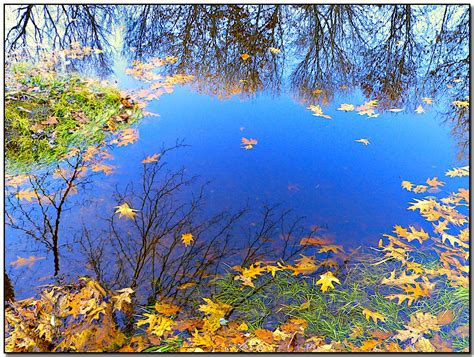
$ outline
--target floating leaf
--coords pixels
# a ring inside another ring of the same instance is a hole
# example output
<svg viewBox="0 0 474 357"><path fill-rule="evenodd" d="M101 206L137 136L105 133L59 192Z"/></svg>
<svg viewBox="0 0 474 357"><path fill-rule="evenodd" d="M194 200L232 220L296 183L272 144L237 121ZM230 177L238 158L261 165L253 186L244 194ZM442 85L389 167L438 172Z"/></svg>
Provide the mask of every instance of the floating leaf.
<svg viewBox="0 0 474 357"><path fill-rule="evenodd" d="M134 209L131 208L128 204L129 203L123 203L122 205L116 206L117 210L116 209L115 213L119 213L119 218L124 217L122 216L132 219L134 219L138 210Z"/></svg>
<svg viewBox="0 0 474 357"><path fill-rule="evenodd" d="M363 139L358 139L354 141L357 142L362 143L367 146L369 144L370 144L369 140L367 139L361 138Z"/></svg>
<svg viewBox="0 0 474 357"><path fill-rule="evenodd" d="M183 243L186 247L188 247L194 239L193 235L190 233L184 233L186 234L182 234L181 239Z"/></svg>
<svg viewBox="0 0 474 357"><path fill-rule="evenodd" d="M316 282L316 284L321 285L321 291L325 292L330 288L334 288L333 283L334 282L340 284L340 281L334 276L332 272L329 271L324 274L320 275L320 279Z"/></svg>

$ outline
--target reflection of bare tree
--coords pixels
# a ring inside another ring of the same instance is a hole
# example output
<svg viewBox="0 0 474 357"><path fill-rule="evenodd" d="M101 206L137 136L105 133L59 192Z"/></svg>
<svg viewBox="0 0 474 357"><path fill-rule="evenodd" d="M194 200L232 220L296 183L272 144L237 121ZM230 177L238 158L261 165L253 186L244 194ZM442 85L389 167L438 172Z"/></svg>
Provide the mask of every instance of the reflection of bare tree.
<svg viewBox="0 0 474 357"><path fill-rule="evenodd" d="M386 13L381 16L383 22L386 18L388 22L388 30L386 35L380 41L373 43L370 47L364 54L364 60L362 65L366 70L362 72L361 87L366 97L380 99L379 105L382 109L399 105L408 99L408 90L414 87L416 83L417 65L415 61L417 57L421 52L419 47L415 41L413 27L414 20L413 9L412 5L396 5L384 7L381 11L385 10ZM371 35L375 37L379 29L376 28L371 30Z"/></svg>
<svg viewBox="0 0 474 357"><path fill-rule="evenodd" d="M426 75L424 76L423 85L433 96L440 93L446 93L451 102L460 101L466 101L469 94L470 68L470 58L469 47L470 33L468 5L462 6L447 5L444 9L442 20L440 23L431 47L431 53L427 67ZM450 104L451 111L444 114L446 121L452 125L452 132L458 143L460 157L467 156L469 151L469 132L470 120L468 107Z"/></svg>
<svg viewBox="0 0 474 357"><path fill-rule="evenodd" d="M91 181L91 175L86 175L90 162L84 159L82 153L62 161L37 173L28 174L29 191L33 192L34 201L27 203L16 195L6 195L8 208L5 212L7 225L44 244L47 249L53 251L54 261L54 270L56 276L59 272L60 266L59 260L60 252L61 223L65 211L69 210L68 199L80 188L84 189Z"/></svg>
<svg viewBox="0 0 474 357"><path fill-rule="evenodd" d="M295 34L293 42L302 58L291 75L291 86L301 100L305 102L321 97L324 102L328 101L335 91L344 86L352 85L357 74L355 53L359 51L364 42L362 34L364 19L364 14L361 7L356 5L302 5L294 8L294 16L291 17L290 28L294 28Z"/></svg>
<svg viewBox="0 0 474 357"><path fill-rule="evenodd" d="M110 220L110 231L94 235L85 228L80 238L80 243L87 257L88 262L101 283L110 287L130 286L134 289L147 289L153 298L169 298L183 301L192 297L196 290L205 287L211 278L223 269L224 264L240 264L247 266L263 259L289 259L301 251L302 247L297 244L303 233L300 220L290 220L290 211L281 212L277 207L264 207L260 221L246 230L239 228L242 217L248 212L248 207L233 212L222 212L206 217L203 186L191 200L179 200L180 195L195 182L195 178L187 178L183 169L175 171L167 170L163 158L168 149L163 149L159 161L144 165L142 179L139 184L131 184L122 192L116 192L117 203L127 202L132 207L138 210L137 215L132 220L114 215ZM192 233L194 239L187 247L182 243L182 234ZM280 243L272 240L280 234ZM110 258L115 261L114 267L110 266Z"/></svg>
<svg viewBox="0 0 474 357"><path fill-rule="evenodd" d="M181 6L159 5L145 5L140 8L139 14L127 29L125 40L127 53L132 48L136 49L134 53L137 58L156 55L172 55L179 58L174 71L193 75L197 78L195 85L199 91L223 97L228 97L236 94L251 95L264 88L274 91L280 91L282 73L279 64L283 57L270 53L269 47L283 48L283 11L280 5L251 5L247 6L229 5L187 5ZM241 54L249 54L249 58L245 60L241 59Z"/></svg>
<svg viewBox="0 0 474 357"><path fill-rule="evenodd" d="M52 49L68 49L74 43L78 43L83 46L89 46L103 51L92 56L88 56L84 61L72 61L72 66L90 62L94 69L99 69L102 75L110 74L110 56L107 37L110 33L114 12L114 7L106 5L77 5L70 4L66 5L6 5L5 11L16 14L16 22L6 33L5 45L9 51L18 50L28 51L28 46L40 44L49 46L48 51Z"/></svg>

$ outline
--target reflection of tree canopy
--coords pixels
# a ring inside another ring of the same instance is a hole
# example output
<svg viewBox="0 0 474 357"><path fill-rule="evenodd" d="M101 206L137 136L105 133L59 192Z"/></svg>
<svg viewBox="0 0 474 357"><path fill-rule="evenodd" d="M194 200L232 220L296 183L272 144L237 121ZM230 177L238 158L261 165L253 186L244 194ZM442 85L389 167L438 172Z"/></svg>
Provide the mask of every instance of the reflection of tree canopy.
<svg viewBox="0 0 474 357"><path fill-rule="evenodd" d="M7 5L6 8L16 15L16 23L6 31L5 46L9 51L26 50L33 45L43 46L49 49L68 49L75 43L79 43L83 47L88 46L105 52L87 58L96 69L100 69L105 74L109 73L110 62L107 37L110 33L111 27L114 17L114 8L106 5L71 5Z"/></svg>
<svg viewBox="0 0 474 357"><path fill-rule="evenodd" d="M342 86L353 84L358 72L353 54L365 43L361 33L365 15L362 7L347 5L305 5L303 6L295 6L294 11L295 15L291 19L290 29L294 29L293 41L301 58L291 76L291 83L293 89L303 101L314 99L321 94L326 98ZM324 90L320 93L317 89Z"/></svg>
<svg viewBox="0 0 474 357"><path fill-rule="evenodd" d="M396 106L407 97L407 92L415 84L417 67L414 56L419 54L413 31L413 8L409 5L397 5L393 6L385 7L379 11L383 12L381 21L387 21L387 29L384 33L380 34L380 40L368 48L364 54L363 66L366 70L362 72L360 83L362 90L367 97L381 99L380 105L386 103L386 106ZM374 28L371 32L371 36L377 36L378 28Z"/></svg>
<svg viewBox="0 0 474 357"><path fill-rule="evenodd" d="M103 5L14 5L8 6L16 15L16 22L7 30L6 45L10 50L18 47L30 38L39 43L47 39L53 46L66 47L75 42L105 50L109 47L106 36L115 26L122 27L125 18L124 53L139 59L155 56L174 56L178 58L176 65L166 68L167 74L186 74L195 76L194 87L199 91L225 98L234 95L250 96L261 90L280 91L285 64L290 70L288 81L297 97L304 102L327 102L341 89L360 87L365 96L379 100L379 109L407 105L425 95L433 96L450 86L452 101L465 99L469 77L469 12L467 6L455 5L220 5L145 5L114 7ZM95 57L103 68L109 68L106 53ZM467 116L455 120L456 127L466 131ZM269 48L282 49L281 53L272 53ZM249 59L241 58L244 53Z"/></svg>
<svg viewBox="0 0 474 357"><path fill-rule="evenodd" d="M159 54L173 55L180 58L175 71L198 76L197 88L202 91L226 97L230 95L243 93L250 94L268 87L279 91L281 79L281 68L278 64L280 57L268 52L270 47L279 48L283 47L283 15L281 6L271 5L240 6L234 5L208 5L164 6L146 5L141 7L135 19L130 23L125 37L126 51L133 47L137 58ZM241 54L249 54L249 59L245 61L241 59Z"/></svg>

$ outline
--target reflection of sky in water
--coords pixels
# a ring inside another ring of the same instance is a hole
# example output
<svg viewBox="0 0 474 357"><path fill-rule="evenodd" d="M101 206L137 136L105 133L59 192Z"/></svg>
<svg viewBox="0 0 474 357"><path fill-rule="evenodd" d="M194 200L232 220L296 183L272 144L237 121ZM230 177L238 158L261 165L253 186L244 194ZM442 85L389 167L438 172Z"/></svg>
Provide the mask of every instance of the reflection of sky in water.
<svg viewBox="0 0 474 357"><path fill-rule="evenodd" d="M427 112L421 115L409 111L398 113L384 112L377 118L368 118L353 112L342 112L335 109L342 103L361 104L368 100L358 91L336 94L323 112L332 116L332 120L316 117L287 93L275 97L264 91L245 101L235 98L220 102L216 97L197 93L188 87L176 86L174 92L150 103L146 110L156 113L161 117L146 117L137 125L141 140L131 145L111 150L115 172L109 176L99 175L87 191L70 198L71 209L62 217L61 252L61 271L67 277L93 273L83 267L83 252L74 241L82 231L82 225L99 232L107 227L106 219L110 217L116 204L112 194L116 188L122 189L130 182L139 182L142 172L141 160L180 139L190 146L170 153L165 157L171 169L186 168L188 175L200 175L200 182L208 181L206 206L209 211L236 210L247 204L256 212L266 203L273 204L279 203L285 208L293 210L294 216L306 216L304 224L326 226L330 235L341 245L356 247L361 244L375 246L382 234L391 232L393 225L422 225L426 230L431 228L417 213L407 210L408 202L431 194L415 194L401 189L402 179L422 185L427 178L436 176L447 183L442 189L450 192L467 185L467 178L444 179L446 170L466 164L456 159L456 141L450 134L450 129L435 112L445 110L435 105L423 105ZM37 279L52 274L52 255L46 252L43 246L6 227L6 265L19 297L30 296L29 287L42 284ZM141 83L125 75L126 60L115 61L115 70L120 88L133 89L140 87ZM26 257L30 255L47 256L47 260L37 262L30 268L13 269L8 265L19 256ZM239 146L242 137L258 139L258 145L252 150L246 151ZM257 218L251 213L242 224L249 225ZM366 146L353 141L362 138L367 138L371 144ZM112 256L109 263L114 264Z"/></svg>
<svg viewBox="0 0 474 357"><path fill-rule="evenodd" d="M64 216L63 243L70 243L62 248L61 270L72 276L87 273L78 262L82 259L73 243L73 232L80 233L78 222L94 229L103 228L99 217L105 220L113 211L114 201L110 202L111 194L116 186L121 187L132 181L139 182L142 171L141 159L158 151L164 145L172 145L178 137L190 145L166 156L171 168L185 167L190 175L199 175L202 181L209 181L207 205L211 211L236 210L247 203L257 211L265 203L280 203L283 207L292 209L295 215L306 217L305 224L326 226L336 242L355 247L362 243L375 245L382 234L391 232L393 224L407 225L420 223L428 229L417 213L407 210L407 204L414 197L424 197L400 189L401 180L407 180L421 184L429 177L437 176L441 179L448 168L461 165L456 159L455 143L446 126L428 112L422 115L407 113L387 113L373 119L335 110L340 102L361 103L365 100L358 94L334 99L334 103L324 111L332 116L332 120L312 116L311 112L285 95L273 98L261 93L256 99L245 101L235 99L223 101L182 88L176 88L173 94L164 96L150 104L147 110L158 113L161 117L147 117L139 124L140 140L132 145L111 150L117 170L110 176L99 176L86 194L90 201L88 205L75 207ZM24 274L20 279L29 279L51 274L51 261L38 261L28 274L25 269L12 272L13 277ZM27 242L26 252L22 254L15 247L19 234L7 229L6 264L16 259L16 255L34 254L30 250L31 242ZM258 139L259 143L253 150L246 151L240 148L240 139L244 136ZM446 191L455 190L458 184L467 184L467 179L447 179ZM370 139L371 145L365 146L353 141L362 137ZM120 76L119 83L128 86L126 77ZM36 255L44 255L40 246ZM249 225L252 219L251 214L246 220Z"/></svg>

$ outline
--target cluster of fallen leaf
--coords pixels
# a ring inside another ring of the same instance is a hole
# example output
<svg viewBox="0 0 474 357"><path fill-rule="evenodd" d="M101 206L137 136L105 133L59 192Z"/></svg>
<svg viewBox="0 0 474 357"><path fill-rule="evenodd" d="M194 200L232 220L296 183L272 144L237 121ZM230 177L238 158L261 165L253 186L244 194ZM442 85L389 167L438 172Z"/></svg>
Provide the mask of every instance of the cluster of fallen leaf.
<svg viewBox="0 0 474 357"><path fill-rule="evenodd" d="M158 351L271 352L448 352L454 350L447 336L465 337L469 335L469 325L452 324L457 312L445 309L436 315L423 309L422 302L435 297L439 288L469 287L469 219L461 210L469 207L469 191L462 188L438 200L433 197L415 200L408 209L419 212L433 227L432 235L420 227L411 226L405 228L396 224L393 234L386 234L379 244L382 255L376 265L390 261L394 270L380 277L379 285L387 287L385 299L410 308L409 316L400 316L404 328L392 331L386 329L387 317L383 311L375 311L369 306L359 306L360 312L367 321L371 321L379 328L366 332L359 326L352 326L351 339L332 341L312 330L307 320L289 315L277 328L251 328L251 322L229 318L235 307L214 297L204 298L198 307L199 313L194 312L191 306L175 306L172 301L158 301L154 306L146 308L146 312L133 317L132 302L134 291L129 288L108 292L93 280L82 279L76 284L64 286L47 286L38 297L12 302L6 311L6 350L10 352L27 351L116 351L121 352ZM314 249L314 255L302 255L292 264L281 262L256 262L246 267L234 266L234 281L243 288L258 290L259 279L265 276L273 277L285 271L295 277L319 274L315 284L320 286L320 294L327 294L348 282L340 280L337 258L345 258L343 247L329 242L326 238L313 236L301 239L300 245ZM437 266L420 261L418 253L429 241L431 245L426 252L433 252ZM468 176L469 167L451 169L445 174L449 177ZM133 333L125 334L124 328L117 323L117 314L125 316L127 326L134 325ZM133 216L135 210L121 204L116 211L122 215ZM182 235L183 244L187 246L194 239L191 232ZM443 186L435 177L426 181L433 187ZM316 256L323 253L327 258L318 260Z"/></svg>

